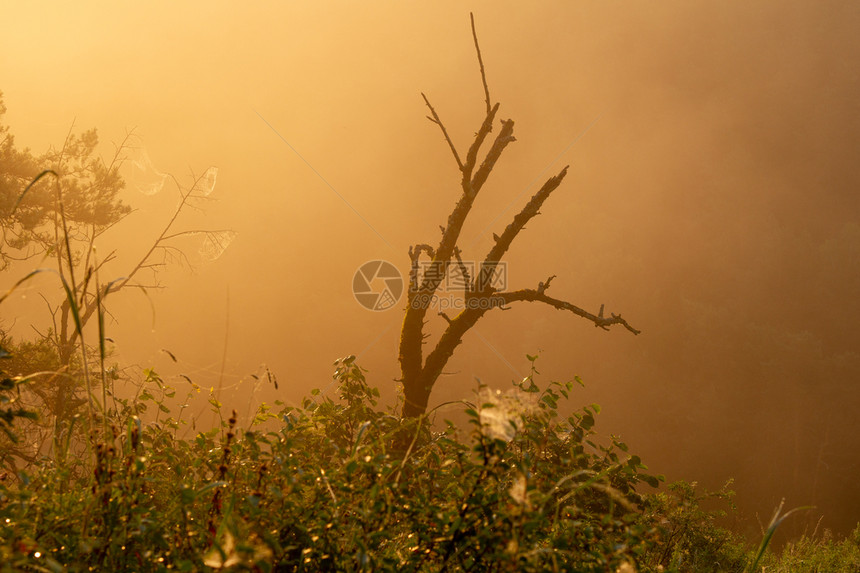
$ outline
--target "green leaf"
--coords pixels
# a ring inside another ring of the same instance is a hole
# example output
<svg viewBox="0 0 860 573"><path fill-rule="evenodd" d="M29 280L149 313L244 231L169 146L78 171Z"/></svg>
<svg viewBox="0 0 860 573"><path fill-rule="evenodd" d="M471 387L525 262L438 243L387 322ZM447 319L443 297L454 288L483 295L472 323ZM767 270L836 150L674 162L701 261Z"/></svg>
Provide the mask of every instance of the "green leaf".
<svg viewBox="0 0 860 573"><path fill-rule="evenodd" d="M650 486L654 488L658 488L660 480L657 477L649 475L642 475L641 478Z"/></svg>
<svg viewBox="0 0 860 573"><path fill-rule="evenodd" d="M580 421L579 425L585 430L589 430L595 425L595 421L591 413L584 415Z"/></svg>

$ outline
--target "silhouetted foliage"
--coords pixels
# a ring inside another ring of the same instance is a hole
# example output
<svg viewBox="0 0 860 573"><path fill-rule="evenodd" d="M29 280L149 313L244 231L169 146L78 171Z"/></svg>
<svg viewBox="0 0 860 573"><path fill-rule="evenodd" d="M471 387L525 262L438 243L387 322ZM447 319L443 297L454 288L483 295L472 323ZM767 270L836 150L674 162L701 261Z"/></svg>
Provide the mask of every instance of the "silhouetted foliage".
<svg viewBox="0 0 860 573"><path fill-rule="evenodd" d="M93 129L77 134L70 131L61 148L52 148L40 156L34 156L29 149L18 150L14 144L14 137L1 121L6 110L0 93L0 188L0 228L3 236L0 245L0 264L4 268L13 260L20 260L51 252L57 248L56 228L60 214L55 185L62 185L63 191L64 213L71 239L75 241L85 240L90 243L100 234L132 210L117 197L125 184L119 173L124 143L117 148L114 157L107 164L97 154L98 138L97 131ZM23 197L21 192L42 170L51 169L57 174L57 179L45 178L32 186Z"/></svg>
<svg viewBox="0 0 860 573"><path fill-rule="evenodd" d="M109 396L116 406L114 387L120 371L105 364L110 355L105 332L106 298L130 286L144 291L160 287L156 271L171 263L188 259L175 239L192 235L203 236L203 249L223 251L233 234L231 230L175 229L183 211L209 197L215 185L217 168L208 169L187 188L174 179L180 202L143 255L119 278L101 283L100 274L116 256L116 250L106 248L97 254L96 243L107 229L121 221L132 209L118 198L125 184L120 172L131 135L115 148L111 161L105 163L96 153L98 140L95 129L77 135L71 129L62 146L35 158L29 150L17 151L8 128L0 124L0 230L4 236L0 248L0 266L6 269L11 261L42 255L52 268L35 269L12 286L0 299L1 304L18 287L38 273L56 273L62 296L59 300L40 292L50 311L50 327L38 330L36 340L13 341L1 327L0 336L14 356L13 363L20 375L30 376L19 402L40 415L39 423L20 427L27 437L21 444L9 445L5 457L33 465L50 451L53 461L62 466L69 451L79 458L87 448L88 438L80 435L82 430L93 432L100 421L102 434L107 434ZM90 347L83 338L89 324L96 327L96 344ZM0 118L5 110L0 99Z"/></svg>

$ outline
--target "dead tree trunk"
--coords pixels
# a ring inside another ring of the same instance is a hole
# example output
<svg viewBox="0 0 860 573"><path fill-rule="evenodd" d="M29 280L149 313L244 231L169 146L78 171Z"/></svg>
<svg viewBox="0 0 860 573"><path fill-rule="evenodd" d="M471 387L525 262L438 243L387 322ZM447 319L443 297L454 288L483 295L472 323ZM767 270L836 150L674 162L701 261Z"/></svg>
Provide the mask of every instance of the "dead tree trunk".
<svg viewBox="0 0 860 573"><path fill-rule="evenodd" d="M498 103L492 104L472 16L472 30L486 101L486 115L463 161L437 113L424 94L422 95L431 115L427 117L440 128L461 172L461 195L442 231L442 238L435 248L427 244L417 244L409 249L411 267L405 315L400 337L399 356L405 399L402 411L403 417L416 417L425 413L433 386L464 336L484 314L495 308L506 308L510 303L522 301L543 302L561 310L567 310L594 323L596 327L606 329L618 323L634 334L640 333L619 315L604 316L602 307L596 316L568 302L548 296L546 292L554 276L538 284L537 288L512 291L499 291L492 286L492 277L498 264L526 223L538 214L543 203L561 183L567 172L566 166L556 176L549 178L500 235L494 235L495 243L472 277L463 262L457 245L463 226L478 195L507 145L514 141L512 120L500 120L500 129L481 164L477 165L478 153L486 138L492 131L499 107ZM447 327L430 353L424 358L424 328L432 301L450 268L455 265L467 285L463 310L452 318L441 312L437 313L447 322ZM419 265L422 255L428 260L423 276L419 277Z"/></svg>

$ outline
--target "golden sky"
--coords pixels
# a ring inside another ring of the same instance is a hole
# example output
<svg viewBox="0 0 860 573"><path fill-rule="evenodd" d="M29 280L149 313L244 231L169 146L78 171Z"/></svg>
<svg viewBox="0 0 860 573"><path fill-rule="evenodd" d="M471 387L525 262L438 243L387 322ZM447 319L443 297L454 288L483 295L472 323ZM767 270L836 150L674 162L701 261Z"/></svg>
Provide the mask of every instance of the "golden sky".
<svg viewBox="0 0 860 573"><path fill-rule="evenodd" d="M270 387L252 392L248 377L266 363L280 378L280 398L295 402L311 388L328 385L331 360L354 352L389 399L393 397L400 307L373 314L357 304L350 291L354 272L365 260L386 259L405 272L409 244L435 242L459 191L457 167L437 127L427 121L422 91L438 110L462 155L483 118L483 95L469 27L469 12L474 11L492 98L516 124L515 137L477 202L461 242L465 256L480 260L507 223L545 179L570 164L566 180L517 240L508 257L511 287L532 287L554 273L553 294L596 312L602 303L645 332L637 338L621 330L606 333L575 317L530 304L487 316L461 346L433 394L436 401L468 397L475 378L502 387L528 371L524 354L540 352L545 381L581 375L589 386L576 400L603 404L603 432L622 433L657 470L695 480L699 471L715 484L731 476L770 485L748 495L765 513L785 494L791 503L837 508L852 490L845 476L859 472L856 437L853 415L860 397L845 393L859 374L856 286L860 288L858 44L860 5L849 1L463 2L426 2L155 2L3 2L0 23L0 84L15 141L38 152L61 144L69 129L98 128L105 154L132 129L157 170L187 182L213 165L219 168L214 200L187 221L190 227L233 228L239 235L219 259L194 270L172 269L161 274L164 292L117 297L111 333L123 361L191 376L205 387L223 380L241 404L275 397ZM125 199L137 210L105 240L121 248L116 275L146 248L177 202L175 188L147 197L130 187ZM2 310L22 335L45 317L34 287ZM788 492L772 486L787 479L771 468L778 462L789 468ZM846 527L851 520L834 510L834 523ZM167 348L180 359L174 365L160 349Z"/></svg>

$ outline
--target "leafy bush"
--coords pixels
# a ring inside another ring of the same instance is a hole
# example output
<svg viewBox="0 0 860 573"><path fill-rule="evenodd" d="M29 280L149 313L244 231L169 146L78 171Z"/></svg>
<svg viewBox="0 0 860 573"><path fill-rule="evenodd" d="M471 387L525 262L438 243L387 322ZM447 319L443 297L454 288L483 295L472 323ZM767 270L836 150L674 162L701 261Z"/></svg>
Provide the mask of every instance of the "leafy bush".
<svg viewBox="0 0 860 573"><path fill-rule="evenodd" d="M717 520L726 516L727 512L722 509L705 510L701 504L711 505L715 502L728 504L731 510L735 508L731 502L734 493L730 489L731 481L715 492L699 491L696 483L680 482L671 483L665 490L648 496L646 502L646 513L659 522L661 527L661 538L656 550L646 559L650 570L705 572L705 571L742 572L747 567L749 551L744 538L716 525Z"/></svg>
<svg viewBox="0 0 860 573"><path fill-rule="evenodd" d="M184 421L166 405L177 393L150 369L136 398L119 400L109 419L109 439L94 438L92 457L62 464L52 457L30 471L9 472L0 483L0 571L72 571L113 569L119 571L318 571L327 570L480 571L744 571L755 555L741 539L714 524L721 512L701 509L705 500L730 500L731 492L700 493L693 484L677 483L658 493L641 493L641 484L657 485L662 478L652 475L618 438L597 439L593 428L599 407L591 404L563 419L557 405L569 396L574 383L552 383L541 390L535 380L534 357L531 375L505 392L479 387L465 410L472 428L465 434L449 422L438 432L427 417L405 420L377 406L378 391L370 386L353 356L335 362L336 399L313 394L299 407L281 407L277 414L264 404L243 429L234 411L219 426L188 439L177 437ZM767 571L857 571L859 528L849 540L803 538L787 547L782 556L764 555ZM222 404L210 396L213 409L220 414Z"/></svg>
<svg viewBox="0 0 860 573"><path fill-rule="evenodd" d="M263 406L248 429L239 428L235 413L219 427L188 440L178 439L176 419L146 424L133 414L123 424L113 421L114 436L95 445L92 474L74 475L51 463L0 487L0 518L6 525L0 537L0 556L7 570L25 567L154 571L220 569L275 571L356 570L483 570L488 569L605 571L639 559L656 540L657 529L638 511L643 502L635 487L642 481L657 482L617 438L602 446L593 441L594 405L559 422L557 400L567 396L572 384L555 383L540 391L531 376L506 394L479 388L479 400L467 410L473 429L463 440L450 422L442 432L431 431L426 418L405 421L376 407L378 392L367 384L363 372L351 356L335 363L340 399L307 399L300 408L285 407L276 415ZM141 403L158 402L157 395L141 393ZM163 381L150 371L150 384Z"/></svg>

